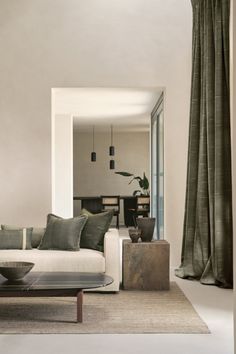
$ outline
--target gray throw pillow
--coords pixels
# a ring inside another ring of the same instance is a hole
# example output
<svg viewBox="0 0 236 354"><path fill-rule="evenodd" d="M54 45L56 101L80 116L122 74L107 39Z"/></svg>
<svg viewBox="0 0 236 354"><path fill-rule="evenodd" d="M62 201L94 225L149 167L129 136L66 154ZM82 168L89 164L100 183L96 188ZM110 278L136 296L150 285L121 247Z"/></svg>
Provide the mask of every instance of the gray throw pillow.
<svg viewBox="0 0 236 354"><path fill-rule="evenodd" d="M47 228L33 227L32 238L32 246L33 248L37 248L39 245L42 239L44 234L45 234L46 229Z"/></svg>
<svg viewBox="0 0 236 354"><path fill-rule="evenodd" d="M81 209L81 215L86 215L88 218L87 222L83 230L81 235L80 246L82 248L87 248L97 250L104 253L104 237L110 226L114 212L114 210L110 210L102 213L94 214L91 213L85 209Z"/></svg>
<svg viewBox="0 0 236 354"><path fill-rule="evenodd" d="M22 249L20 250L28 249L32 249L31 245L32 229L28 229L24 228L21 230L0 230L0 249Z"/></svg>
<svg viewBox="0 0 236 354"><path fill-rule="evenodd" d="M83 215L78 217L68 219L64 219L53 214L49 214L47 218L47 225L45 233L40 244L38 248L42 250L59 250L78 251L80 242L79 242L82 230L87 220L87 216Z"/></svg>
<svg viewBox="0 0 236 354"><path fill-rule="evenodd" d="M41 241L46 229L45 228L41 228L37 227L29 228L26 227L28 229L32 229L32 242L31 240L32 246L33 248L37 248L39 245ZM9 225L1 225L2 230L22 230L24 227L15 226Z"/></svg>

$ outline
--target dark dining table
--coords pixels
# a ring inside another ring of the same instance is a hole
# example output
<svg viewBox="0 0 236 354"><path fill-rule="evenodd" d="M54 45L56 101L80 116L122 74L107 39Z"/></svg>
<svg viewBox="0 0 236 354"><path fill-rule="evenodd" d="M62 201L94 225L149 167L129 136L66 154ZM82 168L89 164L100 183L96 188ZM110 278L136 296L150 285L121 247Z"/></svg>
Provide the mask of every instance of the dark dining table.
<svg viewBox="0 0 236 354"><path fill-rule="evenodd" d="M74 196L73 199L75 201L80 201L81 203L81 208L85 208L86 209L92 213L100 213L102 210L102 200L101 196ZM134 209L136 205L136 197L132 195L127 195L125 196L120 196L120 199L123 200L124 216L124 222L126 227L130 226L134 226L133 215L130 209Z"/></svg>

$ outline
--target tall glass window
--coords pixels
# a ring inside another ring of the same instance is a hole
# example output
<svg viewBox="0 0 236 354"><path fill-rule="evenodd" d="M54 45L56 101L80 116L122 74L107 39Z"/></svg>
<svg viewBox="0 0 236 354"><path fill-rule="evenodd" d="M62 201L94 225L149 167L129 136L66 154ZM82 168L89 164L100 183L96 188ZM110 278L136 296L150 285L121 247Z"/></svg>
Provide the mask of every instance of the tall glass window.
<svg viewBox="0 0 236 354"><path fill-rule="evenodd" d="M155 236L153 236L157 239L164 239L164 123L163 104L161 99L156 107L152 113L151 120L151 212L152 216L156 218L156 223Z"/></svg>

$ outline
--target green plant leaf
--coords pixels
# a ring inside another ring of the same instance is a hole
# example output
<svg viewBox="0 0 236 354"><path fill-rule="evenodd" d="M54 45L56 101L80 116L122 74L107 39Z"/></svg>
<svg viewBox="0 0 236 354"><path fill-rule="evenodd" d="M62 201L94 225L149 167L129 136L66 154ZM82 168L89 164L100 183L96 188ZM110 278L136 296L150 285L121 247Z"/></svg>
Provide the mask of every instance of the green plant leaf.
<svg viewBox="0 0 236 354"><path fill-rule="evenodd" d="M134 180L134 178L132 178L129 182L128 184L131 184Z"/></svg>
<svg viewBox="0 0 236 354"><path fill-rule="evenodd" d="M135 176L134 179L136 180L140 180L138 181L142 180L142 178L138 176Z"/></svg>
<svg viewBox="0 0 236 354"><path fill-rule="evenodd" d="M148 179L145 174L145 171L143 174L143 178L142 178L139 176L135 176L135 175L128 172L122 171L118 171L120 172L115 172L115 173L125 177L133 177L129 182L128 184L130 184L135 180L137 180L141 189L144 191L148 191L149 189L149 183ZM135 191L134 190L135 196L139 191L141 194L141 191L139 190Z"/></svg>
<svg viewBox="0 0 236 354"><path fill-rule="evenodd" d="M135 180L141 180L141 178L139 177L134 177L134 178L130 180L129 184L130 184Z"/></svg>
<svg viewBox="0 0 236 354"><path fill-rule="evenodd" d="M149 182L145 174L145 173L144 171L143 178L143 187L141 187L145 190L148 190L149 188Z"/></svg>
<svg viewBox="0 0 236 354"><path fill-rule="evenodd" d="M144 189L143 188L143 179L140 179L139 182L140 188Z"/></svg>
<svg viewBox="0 0 236 354"><path fill-rule="evenodd" d="M122 176L127 177L133 176L133 174L126 172L115 172L115 174L118 174Z"/></svg>

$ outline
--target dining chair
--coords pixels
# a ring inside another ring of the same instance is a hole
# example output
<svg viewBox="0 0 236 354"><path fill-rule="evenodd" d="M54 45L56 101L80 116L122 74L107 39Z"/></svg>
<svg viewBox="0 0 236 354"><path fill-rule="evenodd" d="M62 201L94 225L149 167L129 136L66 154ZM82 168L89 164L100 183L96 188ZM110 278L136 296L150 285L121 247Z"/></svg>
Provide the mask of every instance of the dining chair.
<svg viewBox="0 0 236 354"><path fill-rule="evenodd" d="M107 211L113 209L114 211L114 216L116 216L116 228L119 229L119 224L120 206L120 196L101 196L102 210L103 211Z"/></svg>
<svg viewBox="0 0 236 354"><path fill-rule="evenodd" d="M134 225L136 226L136 218L138 218L140 216L144 217L148 217L148 216L150 212L150 196L136 196L136 199L135 208L132 208L128 210L133 214Z"/></svg>

